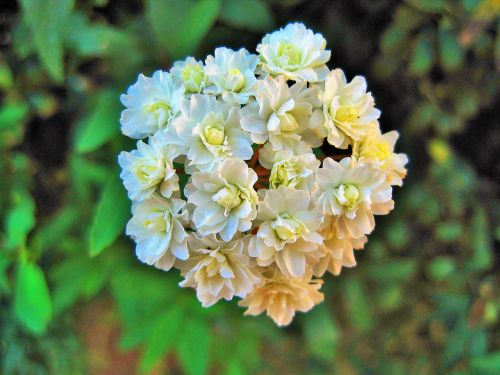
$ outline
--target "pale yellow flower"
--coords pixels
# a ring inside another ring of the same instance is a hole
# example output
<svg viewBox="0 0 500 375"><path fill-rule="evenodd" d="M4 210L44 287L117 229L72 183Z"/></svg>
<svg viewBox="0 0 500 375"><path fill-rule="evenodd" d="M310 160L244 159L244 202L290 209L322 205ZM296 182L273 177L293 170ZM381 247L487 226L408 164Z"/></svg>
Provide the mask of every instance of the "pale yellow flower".
<svg viewBox="0 0 500 375"><path fill-rule="evenodd" d="M324 91L322 95L323 107L323 111L325 118L325 126L328 132L327 141L334 146L340 148L346 148L354 141L361 139L371 132L377 129L378 125L377 120L380 116L380 111L374 107L374 100L371 94L366 92L367 88L366 80L360 76L356 76L351 82L347 82L345 75L341 69L335 69L328 74L324 84Z"/></svg>
<svg viewBox="0 0 500 375"><path fill-rule="evenodd" d="M257 219L259 228L255 236L251 238L249 245L249 254L257 259L257 263L261 266L268 266L275 262L283 274L291 276L300 277L305 274L308 262L321 256L318 247L324 239L317 232L323 218L321 214L314 209L310 195L306 190L298 190L282 187L276 190L268 190L264 198L259 204Z"/></svg>
<svg viewBox="0 0 500 375"><path fill-rule="evenodd" d="M348 268L356 266L356 262L354 254L354 250L362 250L367 241L367 237L363 236L359 238L345 238L341 239L337 238L334 227L332 224L331 220L327 220L327 223L324 228L320 233L324 238L324 242L319 246L324 255L313 267L315 276L321 277L327 271L335 275L339 275L343 266Z"/></svg>
<svg viewBox="0 0 500 375"><path fill-rule="evenodd" d="M248 308L243 315L258 315L265 311L269 317L273 319L278 326L285 326L291 323L296 311L306 312L316 305L324 300L324 296L319 290L322 284L322 280L311 279L311 272L301 278L287 278L279 273L275 273L273 277L266 280L264 285L256 287L246 298L239 302L239 305Z"/></svg>
<svg viewBox="0 0 500 375"><path fill-rule="evenodd" d="M369 134L364 138L354 143L353 152L353 156L357 157L360 161L365 162L373 163L386 174L388 184L401 186L407 173L405 166L408 162L408 157L402 153L394 153L395 144L399 136L398 132L392 131L382 134L378 131Z"/></svg>
<svg viewBox="0 0 500 375"><path fill-rule="evenodd" d="M290 80L303 80L311 82L317 82L323 80L328 71L326 64L330 58L331 54L330 50L325 50L326 46L326 41L321 34L315 33L308 29L301 23L292 23L283 28L265 36L256 49L260 56L263 71L274 75L281 75Z"/></svg>
<svg viewBox="0 0 500 375"><path fill-rule="evenodd" d="M392 187L386 182L384 173L369 164L362 163L354 158L344 158L339 163L330 158L326 158L323 162L323 167L316 172L317 182L317 188L313 194L317 203L324 215L331 215L338 238L359 238L372 232L375 226L374 215L385 215L393 209L394 205L392 198Z"/></svg>
<svg viewBox="0 0 500 375"><path fill-rule="evenodd" d="M198 298L204 307L209 307L221 299L230 300L235 296L243 298L254 289L255 285L261 281L246 252L248 241L243 237L230 242L220 241L213 235L201 237L196 235L191 235L188 239L188 245L190 256L186 261L179 261L176 266L181 269L184 279L179 285L183 287L195 287Z"/></svg>

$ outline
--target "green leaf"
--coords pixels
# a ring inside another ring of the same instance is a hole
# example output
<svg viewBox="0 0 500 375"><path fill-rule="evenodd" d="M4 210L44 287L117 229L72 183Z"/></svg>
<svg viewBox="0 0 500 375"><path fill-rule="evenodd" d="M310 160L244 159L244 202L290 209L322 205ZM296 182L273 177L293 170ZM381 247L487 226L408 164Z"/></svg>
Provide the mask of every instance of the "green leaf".
<svg viewBox="0 0 500 375"><path fill-rule="evenodd" d="M428 267L427 272L432 279L437 280L444 280L450 276L454 272L456 268L455 260L451 257L447 256L442 256L434 258Z"/></svg>
<svg viewBox="0 0 500 375"><path fill-rule="evenodd" d="M106 143L119 133L119 118L121 107L119 100L119 93L111 89L106 89L101 91L91 99L89 107L84 118L79 122L75 137L75 148L78 153L85 153L93 151L97 149Z"/></svg>
<svg viewBox="0 0 500 375"><path fill-rule="evenodd" d="M431 42L429 33L425 32L422 32L417 39L413 50L410 62L409 69L410 72L416 75L422 75L428 72L432 67L434 58L433 47Z"/></svg>
<svg viewBox="0 0 500 375"><path fill-rule="evenodd" d="M491 265L493 261L492 248L488 218L485 210L481 208L477 208L472 219L471 232L471 245L473 249L473 255L467 265L469 269L476 271L480 271L488 269Z"/></svg>
<svg viewBox="0 0 500 375"><path fill-rule="evenodd" d="M96 210L91 228L90 237L90 252L91 256L97 255L113 243L119 234L123 232L125 224L129 218L130 214L130 202L120 179L116 177L112 177L102 191Z"/></svg>
<svg viewBox="0 0 500 375"><path fill-rule="evenodd" d="M23 16L30 29L32 37L34 41L38 55L42 64L55 81L62 82L64 78L64 67L63 60L64 56L63 45L64 32L68 24L68 20L74 5L74 0L21 0L21 7Z"/></svg>
<svg viewBox="0 0 500 375"><path fill-rule="evenodd" d="M455 35L451 30L447 29L445 30L440 30L439 34L439 46L440 58L441 64L446 71L453 71L460 67L462 63L464 55L464 51L459 44Z"/></svg>
<svg viewBox="0 0 500 375"><path fill-rule="evenodd" d="M472 374L490 375L494 375L500 373L500 351L487 354L481 356L473 357L470 362L470 367L472 371Z"/></svg>
<svg viewBox="0 0 500 375"><path fill-rule="evenodd" d="M9 66L6 62L0 60L0 88L3 89L7 89L11 88L14 84L14 80L13 77L12 72Z"/></svg>
<svg viewBox="0 0 500 375"><path fill-rule="evenodd" d="M7 130L11 128L21 126L23 123L28 113L29 108L27 104L23 102L15 102L13 103L7 103L3 105L0 109L0 131Z"/></svg>
<svg viewBox="0 0 500 375"><path fill-rule="evenodd" d="M433 13L437 13L441 12L446 9L446 0L407 0L408 3L412 5L416 8L421 10L425 12Z"/></svg>
<svg viewBox="0 0 500 375"><path fill-rule="evenodd" d="M241 28L257 32L261 32L270 31L274 24L270 11L266 3L261 0L224 0L221 9L220 17L222 21L232 26Z"/></svg>
<svg viewBox="0 0 500 375"><path fill-rule="evenodd" d="M192 318L186 323L179 342L178 350L181 363L187 375L202 375L208 373L209 359L209 350L212 335L207 321L199 319L194 319Z"/></svg>
<svg viewBox="0 0 500 375"><path fill-rule="evenodd" d="M7 212L6 223L6 230L8 241L8 247L14 247L18 246L23 247L25 246L28 233L32 230L35 225L35 205L32 197L27 193L17 193L14 197L14 206Z"/></svg>
<svg viewBox="0 0 500 375"><path fill-rule="evenodd" d="M157 319L154 320L152 332L148 336L141 357L139 367L140 371L148 374L157 363L167 352L173 345L176 342L178 334L181 328L181 321L184 314L183 310L178 307L171 307L159 314Z"/></svg>
<svg viewBox="0 0 500 375"><path fill-rule="evenodd" d="M221 0L197 0L199 1L188 0L180 2L175 0L167 0L163 1L147 0L146 16L151 28L157 43L169 53L173 59L181 58L194 52L198 45L208 32L216 20L221 7Z"/></svg>
<svg viewBox="0 0 500 375"><path fill-rule="evenodd" d="M322 305L316 307L311 311L307 315L303 316L304 328L305 337L307 341L307 347L313 356L319 359L326 361L330 360L335 353L339 338L339 331L332 316L328 310L328 309L324 302Z"/></svg>
<svg viewBox="0 0 500 375"><path fill-rule="evenodd" d="M463 227L461 222L446 222L438 223L435 230L436 232L436 237L440 240L444 242L451 242L455 241L459 238L463 231Z"/></svg>
<svg viewBox="0 0 500 375"><path fill-rule="evenodd" d="M371 306L368 300L364 289L359 279L351 278L347 280L345 287L345 295L348 302L351 320L356 330L363 331L368 331L374 326L374 317Z"/></svg>
<svg viewBox="0 0 500 375"><path fill-rule="evenodd" d="M368 267L366 271L369 276L380 282L403 282L412 278L416 271L417 265L416 259L408 259L402 258L400 259L387 260L373 263Z"/></svg>
<svg viewBox="0 0 500 375"><path fill-rule="evenodd" d="M2 294L6 294L10 292L10 282L8 277L7 270L11 264L12 260L7 257L7 253L5 252L0 252L0 293Z"/></svg>
<svg viewBox="0 0 500 375"><path fill-rule="evenodd" d="M51 318L51 300L44 274L40 267L35 264L22 261L19 265L17 272L15 297L14 306L15 314L24 326L30 331L36 334L40 334L44 333Z"/></svg>

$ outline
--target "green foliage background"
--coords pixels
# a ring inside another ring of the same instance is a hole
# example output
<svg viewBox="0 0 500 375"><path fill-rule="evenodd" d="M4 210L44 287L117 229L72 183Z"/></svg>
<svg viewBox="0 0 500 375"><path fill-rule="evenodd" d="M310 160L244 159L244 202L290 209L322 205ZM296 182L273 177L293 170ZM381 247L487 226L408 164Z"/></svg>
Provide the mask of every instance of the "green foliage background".
<svg viewBox="0 0 500 375"><path fill-rule="evenodd" d="M286 0L133 0L23 0L2 2L0 25L0 344L1 374L66 374L97 373L78 323L91 318L84 313L94 300L109 300L121 327L117 345L121 351L136 350L140 356L128 373L259 374L431 374L500 374L500 262L500 128L499 124L500 4L497 0L318 1ZM235 303L221 303L210 309L201 308L191 291L177 288L178 276L141 265L134 257L133 244L122 235L131 205L117 177L117 153L134 145L119 133L120 95L141 71L149 75L156 68L168 69L173 60L191 54L201 59L219 45L254 50L263 34L296 19L326 36L333 53L330 67L343 67L349 76L364 74L382 112L381 124L384 131L396 129L402 133L398 149L410 155L409 177L395 195L396 209L391 215L381 218L355 269L345 269L339 277L328 277L324 286L326 301L308 314L299 315L291 327L278 330L267 317L244 318ZM103 351L101 361L113 362Z"/></svg>

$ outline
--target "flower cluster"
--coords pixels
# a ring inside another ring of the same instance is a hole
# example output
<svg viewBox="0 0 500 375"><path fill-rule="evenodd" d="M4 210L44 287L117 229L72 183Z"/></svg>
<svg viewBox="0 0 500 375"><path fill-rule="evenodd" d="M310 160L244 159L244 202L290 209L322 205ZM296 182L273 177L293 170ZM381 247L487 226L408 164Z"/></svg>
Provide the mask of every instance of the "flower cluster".
<svg viewBox="0 0 500 375"><path fill-rule="evenodd" d="M325 298L319 290L326 271L338 276L342 268L356 266L354 250L362 249L375 226L374 215L385 215L393 209L392 186L401 186L406 173L407 156L394 152L397 132L382 133L378 122L380 113L363 77L358 76L348 81L341 69L329 70L326 64L331 57L325 39L297 22L265 36L253 54L244 49L218 48L202 62L191 57L175 63L170 72L156 71L151 78L141 75L120 99L125 107L120 120L122 133L137 140L137 149L119 154L118 160L122 170L121 177L132 201L132 216L125 231L136 243L136 254L141 261L166 271L176 267L184 278L179 286L194 288L202 305L208 307L223 299L241 298L240 305L247 308L245 314L256 315L265 311L279 325L289 325L296 311L306 312ZM325 141L336 149L339 155L324 158L320 148Z"/></svg>

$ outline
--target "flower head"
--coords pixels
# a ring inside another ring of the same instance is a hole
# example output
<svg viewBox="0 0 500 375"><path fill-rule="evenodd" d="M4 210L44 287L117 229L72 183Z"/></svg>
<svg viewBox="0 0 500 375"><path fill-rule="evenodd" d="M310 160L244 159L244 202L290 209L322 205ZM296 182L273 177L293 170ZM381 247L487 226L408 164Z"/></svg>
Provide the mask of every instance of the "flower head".
<svg viewBox="0 0 500 375"><path fill-rule="evenodd" d="M326 221L322 226L323 230L320 232L324 238L324 242L320 245L320 249L323 253L323 255L313 267L314 275L320 277L327 271L334 275L339 275L341 271L342 267L352 267L356 266L356 262L354 254L354 250L359 250L363 248L367 241L367 237L363 236L359 238L337 238L335 227L332 223L333 222L332 217L328 217Z"/></svg>
<svg viewBox="0 0 500 375"><path fill-rule="evenodd" d="M241 160L229 158L223 160L215 170L209 173L195 172L185 189L185 193L188 198L188 202L194 204L193 220L196 230L202 235L206 235L220 233L221 238L225 241L230 241L237 231L243 232L250 229L252 221L256 216L257 195L253 187L257 179L256 173Z"/></svg>
<svg viewBox="0 0 500 375"><path fill-rule="evenodd" d="M326 64L330 58L331 54L329 50L325 50L326 45L326 41L321 34L315 34L300 23L292 23L281 29L265 36L256 49L260 56L263 71L274 75L283 75L286 79L293 80L303 80L311 82L317 82L323 80L328 72Z"/></svg>
<svg viewBox="0 0 500 375"><path fill-rule="evenodd" d="M189 171L194 168L206 172L213 170L222 160L228 157L233 157L245 160L250 159L253 153L250 137L240 127L240 109L218 100L213 96L198 94L193 94L189 100L184 102L181 108L181 114L172 121L172 125L165 135L165 142L176 146L180 151L187 156Z"/></svg>
<svg viewBox="0 0 500 375"><path fill-rule="evenodd" d="M245 238L240 238L230 242L220 241L213 235L202 237L193 235L188 238L188 244L190 255L189 259L178 264L184 279L179 285L183 287L195 287L198 298L204 307L209 307L221 299L231 300L235 296L243 298L254 289L254 286L260 282L260 278L254 269L246 252L247 242Z"/></svg>
<svg viewBox="0 0 500 375"><path fill-rule="evenodd" d="M150 197L159 188L162 195L167 198L171 197L172 193L179 190L178 177L172 163L171 153L168 146L163 144L155 137L150 137L148 144L141 141L137 141L137 149L130 152L121 152L118 158L119 163L122 169L120 176L128 192L129 198L134 201L146 199Z"/></svg>
<svg viewBox="0 0 500 375"><path fill-rule="evenodd" d="M188 223L188 214L185 208L185 201L173 198L169 199L164 199L154 194L151 198L135 203L132 208L132 212L133 216L127 224L126 233L136 241L136 254L141 261L150 265L153 265L164 270L169 270L173 265L176 259L186 260L189 256L187 248L187 234L184 229L184 225Z"/></svg>
<svg viewBox="0 0 500 375"><path fill-rule="evenodd" d="M287 148L292 148L302 139L314 147L321 146L322 140L311 129L315 128L309 123L314 119L318 118L314 113L321 113L318 92L316 88L307 88L306 82L298 82L289 87L284 77L280 76L276 78L267 77L263 80L259 80L256 89L256 102L250 104L243 108L241 124L242 128L250 133L253 143L264 144L268 139L276 151Z"/></svg>
<svg viewBox="0 0 500 375"><path fill-rule="evenodd" d="M404 154L400 153L398 154L394 152L394 147L399 135L396 131L393 131L383 134L376 132L371 133L364 138L354 143L353 151L353 155L362 161L373 163L385 173L389 184L401 186L403 178L406 176L407 171L405 166L408 162L408 157Z"/></svg>
<svg viewBox="0 0 500 375"><path fill-rule="evenodd" d="M377 120L380 115L380 111L374 107L374 100L371 94L366 92L367 86L365 79L360 76L356 76L352 81L348 83L342 69L335 69L328 74L325 81L325 88L322 96L324 116L326 120L325 123L328 133L328 142L338 148L347 148L353 141L357 141L378 128Z"/></svg>
<svg viewBox="0 0 500 375"><path fill-rule="evenodd" d="M120 120L122 133L130 138L141 139L153 134L158 130L164 128L172 117L178 113L184 92L184 88L175 86L169 73L161 71L156 71L151 78L145 76L140 74L136 83L129 87L126 94L121 95L121 103L128 108L122 111Z"/></svg>
<svg viewBox="0 0 500 375"><path fill-rule="evenodd" d="M320 162L315 156L309 146L300 141L293 150L289 149L284 150L274 151L270 143L265 144L260 150L259 155L259 162L266 168L271 170L269 181L271 189L276 189L282 186L298 189L310 190L315 182L314 172L318 169Z"/></svg>
<svg viewBox="0 0 500 375"><path fill-rule="evenodd" d="M230 103L243 104L247 103L250 96L254 95L254 87L256 82L255 71L258 61L258 57L243 49L236 51L223 47L215 49L214 56L208 56L206 60L206 66L205 70L207 78L211 83L204 92L217 95L221 94L223 100Z"/></svg>
<svg viewBox="0 0 500 375"><path fill-rule="evenodd" d="M179 61L175 62L170 72L173 80L179 86L184 85L186 93L200 93L206 85L206 80L203 63L195 60L193 57L188 57L183 61Z"/></svg>
<svg viewBox="0 0 500 375"><path fill-rule="evenodd" d="M314 193L318 205L325 215L332 215L335 228L338 238L359 238L372 232L374 228L374 214L380 215L388 213L394 206L392 199L392 187L386 183L384 174L370 165L358 162L355 158L344 158L339 163L330 158L326 158L323 163L323 167L316 172L318 188Z"/></svg>
<svg viewBox="0 0 500 375"><path fill-rule="evenodd" d="M275 262L283 274L300 277L305 273L307 259L319 257L317 250L323 239L317 231L322 221L322 215L312 209L311 198L307 191L281 187L280 189L267 191L263 200L259 204L257 219L259 228L255 236L251 238L249 246L249 254L257 259L257 263L261 266L267 266Z"/></svg>
<svg viewBox="0 0 500 375"><path fill-rule="evenodd" d="M312 280L309 272L301 278L289 278L285 277L279 273L275 273L272 277L267 279L263 285L258 286L239 303L239 305L247 308L244 315L258 315L265 311L275 322L278 326L285 326L291 323L296 311L305 312L309 311L313 306L323 301L324 296L319 290L322 284L321 280Z"/></svg>

